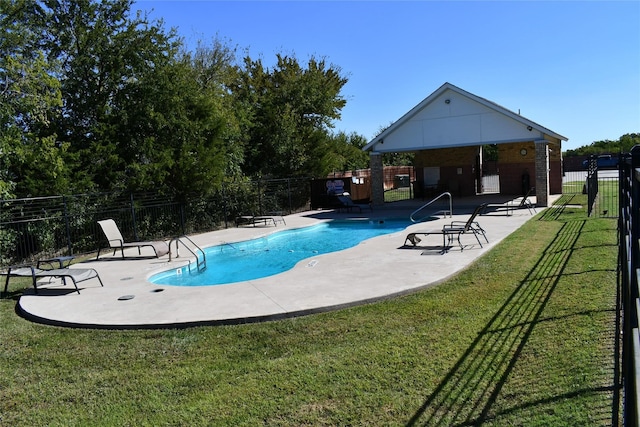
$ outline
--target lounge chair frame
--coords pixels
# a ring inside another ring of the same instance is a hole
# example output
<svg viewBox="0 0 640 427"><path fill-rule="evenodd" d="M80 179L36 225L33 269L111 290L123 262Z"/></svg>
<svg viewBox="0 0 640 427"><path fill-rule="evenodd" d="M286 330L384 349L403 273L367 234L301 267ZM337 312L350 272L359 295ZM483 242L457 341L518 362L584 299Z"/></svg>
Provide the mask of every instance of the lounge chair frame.
<svg viewBox="0 0 640 427"><path fill-rule="evenodd" d="M99 275L95 269L83 268L71 268L41 269L28 264L9 266L6 271L1 271L0 274L6 276L4 290L4 294L7 293L9 281L11 277L31 277L33 286L36 295L38 293L37 280L44 278L61 278L64 285L67 285L66 279L71 279L75 287L76 292L80 294L78 283L95 278L99 281L100 285L104 286L102 281Z"/></svg>
<svg viewBox="0 0 640 427"><path fill-rule="evenodd" d="M443 248L442 253L447 253L455 236L457 238L458 246L464 251L464 246L461 241L462 234L473 234L481 248L483 247L480 237L481 235L488 244L489 242L485 231L475 219L486 207L486 203L477 206L474 211L467 221L453 221L449 224L444 225L442 229L422 230L409 233L406 237L404 245L406 246L408 242L415 246L422 240L417 235L442 235L443 239Z"/></svg>
<svg viewBox="0 0 640 427"><path fill-rule="evenodd" d="M336 209L340 210L344 209L350 212L354 209L358 209L358 212L362 212L362 208L367 208L371 209L371 205L359 204L355 203L352 199L348 193L345 193L341 195L336 195Z"/></svg>
<svg viewBox="0 0 640 427"><path fill-rule="evenodd" d="M522 209L527 208L530 214L533 215L536 211L534 206L529 199L535 190L533 186L520 200L519 204L515 205L515 201L517 198L504 203L498 203L486 204L485 209L480 213L483 215L494 212L506 211L506 215L508 216L512 215L515 209ZM489 209L493 209L489 212L487 210Z"/></svg>
<svg viewBox="0 0 640 427"><path fill-rule="evenodd" d="M156 257L160 257L169 253L169 245L163 241L147 241L125 242L123 237L117 225L113 219L107 219L103 220L97 221L101 228L109 244L109 248L113 250L114 257L118 249L120 250L123 258L125 258L124 251L125 248L138 248L138 254L141 255L141 247L151 247L154 251ZM96 259L98 259L103 248L99 248Z"/></svg>
<svg viewBox="0 0 640 427"><path fill-rule="evenodd" d="M278 223L286 224L284 217L280 215L271 215L259 216L247 215L236 218L236 226L245 225L250 225L255 226L259 224L266 226L273 223L273 226L277 226Z"/></svg>

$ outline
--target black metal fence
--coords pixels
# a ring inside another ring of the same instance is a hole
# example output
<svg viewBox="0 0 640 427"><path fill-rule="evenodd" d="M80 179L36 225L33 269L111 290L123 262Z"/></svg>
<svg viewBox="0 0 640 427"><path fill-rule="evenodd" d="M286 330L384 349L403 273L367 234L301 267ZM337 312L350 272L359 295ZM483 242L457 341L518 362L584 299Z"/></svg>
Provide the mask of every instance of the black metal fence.
<svg viewBox="0 0 640 427"><path fill-rule="evenodd" d="M583 170L581 171L568 171L563 174L563 179L562 194L582 194L586 192L586 180L587 172Z"/></svg>
<svg viewBox="0 0 640 427"><path fill-rule="evenodd" d="M411 166L384 166L383 171L384 202L394 202L413 199L416 195L416 192L420 193L423 190L414 188L419 184L416 180L416 174L415 167ZM363 180L369 183L371 182L371 168L342 172L333 174L326 178ZM366 197L370 199L370 190Z"/></svg>
<svg viewBox="0 0 640 427"><path fill-rule="evenodd" d="M619 220L618 231L619 235L618 278L618 283L621 296L622 342L622 376L624 399L624 424L630 426L640 426L640 416L638 404L640 381L640 348L639 315L638 308L640 304L639 282L640 252L640 145L632 149L630 154L621 156L620 163Z"/></svg>
<svg viewBox="0 0 640 427"><path fill-rule="evenodd" d="M259 215L271 213L288 214L309 209L310 183L309 178L297 178L233 183L227 184L209 198L192 198L186 197L182 200L155 193L124 194L120 193L100 193L5 200L0 200L0 267L54 256L87 254L97 250L100 245L106 244L96 222L101 219L114 218L126 240L167 239L181 235L198 233L235 226L235 219L241 215Z"/></svg>
<svg viewBox="0 0 640 427"><path fill-rule="evenodd" d="M567 195L578 194L585 194L588 213L589 217L601 217L616 218L618 214L619 200L618 201L619 187L619 169L610 169L606 170L590 167L586 170L580 171L569 171L564 173L563 180L563 194Z"/></svg>
<svg viewBox="0 0 640 427"><path fill-rule="evenodd" d="M598 169L596 160L594 155L588 162L588 167L585 188L588 202L587 211L588 216L592 216L593 210L595 206L596 198L598 194Z"/></svg>

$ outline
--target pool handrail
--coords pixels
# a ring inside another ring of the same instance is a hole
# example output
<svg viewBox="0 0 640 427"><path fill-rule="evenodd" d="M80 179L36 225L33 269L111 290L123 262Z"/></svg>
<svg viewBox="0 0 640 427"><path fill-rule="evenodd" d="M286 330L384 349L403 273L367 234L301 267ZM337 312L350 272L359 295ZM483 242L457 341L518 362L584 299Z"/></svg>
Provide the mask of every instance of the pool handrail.
<svg viewBox="0 0 640 427"><path fill-rule="evenodd" d="M171 244L175 242L176 252L176 258L180 257L179 256L179 242L195 257L196 261L197 272L205 271L206 267L206 257L205 252L186 235L182 235L182 236L174 238L170 241L169 246L169 261L171 261L172 255ZM189 260L188 265L189 273L191 273L191 260ZM194 247L194 250L183 240L184 239ZM200 260L200 257L195 253L198 252L202 254L202 260Z"/></svg>
<svg viewBox="0 0 640 427"><path fill-rule="evenodd" d="M443 192L413 212L412 212L410 216L410 220L414 223L423 222L432 215L428 215L415 220L414 216L416 214L432 204L443 197L447 196L449 199L449 210L438 211L433 214L440 213L444 213L444 217L446 218L448 212L449 217L452 217L452 196L450 192Z"/></svg>

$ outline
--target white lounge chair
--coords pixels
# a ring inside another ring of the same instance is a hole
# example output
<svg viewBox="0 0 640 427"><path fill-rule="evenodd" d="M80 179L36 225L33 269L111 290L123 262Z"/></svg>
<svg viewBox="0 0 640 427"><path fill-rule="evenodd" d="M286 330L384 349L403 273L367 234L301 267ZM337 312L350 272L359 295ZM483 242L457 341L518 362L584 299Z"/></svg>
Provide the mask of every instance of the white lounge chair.
<svg viewBox="0 0 640 427"><path fill-rule="evenodd" d="M95 278L99 281L101 286L104 286L96 270L87 268L61 268L46 270L41 269L28 265L9 266L6 271L1 271L0 274L6 276L4 291L6 295L10 277L31 277L35 293L38 293L37 280L44 278L61 278L66 286L66 279L71 279L78 294L80 293L78 283Z"/></svg>
<svg viewBox="0 0 640 427"><path fill-rule="evenodd" d="M124 249L127 248L138 247L138 254L141 255L141 247L151 247L154 251L156 257L160 257L169 253L170 249L167 243L163 241L147 241L125 242L123 237L117 225L113 219L97 221L108 241L110 249L113 249L113 255L115 255L117 250L120 249L124 259ZM96 259L98 259L100 254L101 248L99 248Z"/></svg>

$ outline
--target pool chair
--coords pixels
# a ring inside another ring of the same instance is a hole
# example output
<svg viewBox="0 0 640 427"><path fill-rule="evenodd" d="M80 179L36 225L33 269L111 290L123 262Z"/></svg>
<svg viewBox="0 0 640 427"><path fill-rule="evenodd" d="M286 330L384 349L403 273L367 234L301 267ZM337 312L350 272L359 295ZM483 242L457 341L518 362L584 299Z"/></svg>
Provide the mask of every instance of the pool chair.
<svg viewBox="0 0 640 427"><path fill-rule="evenodd" d="M262 225L266 226L272 224L276 227L278 223L286 224L284 217L280 215L271 215L259 216L248 215L244 216L236 217L236 226L245 225L251 225L255 227L257 225Z"/></svg>
<svg viewBox="0 0 640 427"><path fill-rule="evenodd" d="M122 258L124 258L124 248L138 248L138 254L141 255L141 247L151 247L155 253L155 257L160 257L169 253L170 249L167 243L163 241L147 241L125 242L117 225L113 219L105 219L98 222L109 244L109 248L113 250L113 254L114 256L119 248L121 250ZM102 248L99 248L96 259L98 259Z"/></svg>
<svg viewBox="0 0 640 427"><path fill-rule="evenodd" d="M78 283L95 278L99 281L100 285L104 286L96 270L87 268L62 268L46 270L37 268L30 265L20 265L8 267L6 271L1 271L0 274L6 276L4 291L6 295L10 277L16 277L31 278L34 290L37 295L38 289L37 284L39 279L52 278L60 278L66 287L68 278L72 281L78 294L80 293Z"/></svg>
<svg viewBox="0 0 640 427"><path fill-rule="evenodd" d="M534 206L529 199L531 195L536 189L532 187L521 199L519 203L516 202L517 198L513 200L510 200L504 203L497 203L487 204L481 215L485 215L492 212L506 212L507 217L508 216L512 215L513 211L517 209L527 209L532 216L536 211Z"/></svg>
<svg viewBox="0 0 640 427"><path fill-rule="evenodd" d="M336 205L336 209L340 210L343 209L350 211L353 209L358 209L359 212L362 212L362 208L371 208L370 205L361 204L357 204L353 201L348 193L344 193L341 195L337 195L336 198L337 200Z"/></svg>
<svg viewBox="0 0 640 427"><path fill-rule="evenodd" d="M405 243L405 247L409 241L414 247L422 240L417 236L436 235L441 235L443 239L443 248L442 253L448 252L454 237L456 235L458 244L463 251L464 247L461 242L461 236L464 234L473 234L480 246L483 247L479 236L482 236L487 243L489 243L485 231L475 219L486 207L486 203L477 206L474 211L467 221L453 221L449 224L444 225L442 229L421 230L410 233L406 236Z"/></svg>

